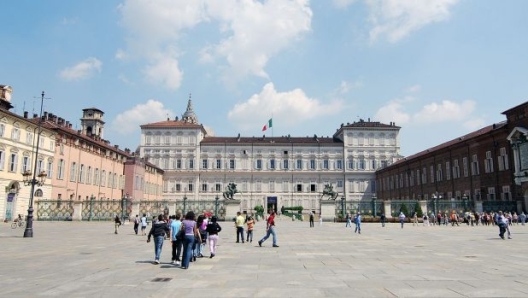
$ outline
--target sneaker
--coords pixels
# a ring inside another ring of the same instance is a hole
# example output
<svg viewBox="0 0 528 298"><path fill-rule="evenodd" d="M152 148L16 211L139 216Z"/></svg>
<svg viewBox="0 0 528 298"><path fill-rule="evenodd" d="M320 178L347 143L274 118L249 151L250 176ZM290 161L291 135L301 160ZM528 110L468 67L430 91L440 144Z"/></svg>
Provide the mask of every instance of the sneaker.
<svg viewBox="0 0 528 298"><path fill-rule="evenodd" d="M210 258L212 258L216 255L212 253L210 256Z"/></svg>
<svg viewBox="0 0 528 298"><path fill-rule="evenodd" d="M259 246L261 247L262 245L262 241L258 241Z"/></svg>
<svg viewBox="0 0 528 298"><path fill-rule="evenodd" d="M280 247L277 245L273 245L273 247Z"/></svg>
<svg viewBox="0 0 528 298"><path fill-rule="evenodd" d="M181 265L180 261L176 261L175 264L176 266L180 266Z"/></svg>
<svg viewBox="0 0 528 298"><path fill-rule="evenodd" d="M172 264L176 264L176 261L174 260L170 263Z"/></svg>
<svg viewBox="0 0 528 298"><path fill-rule="evenodd" d="M512 237L508 236L508 239L512 239Z"/></svg>
<svg viewBox="0 0 528 298"><path fill-rule="evenodd" d="M160 264L160 261L159 260L155 260L154 263L156 264Z"/></svg>

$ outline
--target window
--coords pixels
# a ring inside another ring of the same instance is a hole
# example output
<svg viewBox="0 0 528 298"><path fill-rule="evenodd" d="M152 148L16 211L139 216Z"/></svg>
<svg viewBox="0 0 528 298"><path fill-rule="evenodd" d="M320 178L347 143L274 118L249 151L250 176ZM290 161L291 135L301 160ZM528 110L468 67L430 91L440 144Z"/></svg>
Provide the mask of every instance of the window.
<svg viewBox="0 0 528 298"><path fill-rule="evenodd" d="M216 159L216 169L221 169L222 168L221 165L221 159Z"/></svg>
<svg viewBox="0 0 528 298"><path fill-rule="evenodd" d="M296 169L301 170L302 168L302 159L297 159L296 162Z"/></svg>
<svg viewBox="0 0 528 298"><path fill-rule="evenodd" d="M202 162L202 169L208 169L208 161L207 159L203 159Z"/></svg>
<svg viewBox="0 0 528 298"><path fill-rule="evenodd" d="M422 184L426 184L427 182L427 171L425 167L422 170Z"/></svg>
<svg viewBox="0 0 528 298"><path fill-rule="evenodd" d="M315 170L316 168L316 163L315 159L311 159L310 162L310 169Z"/></svg>
<svg viewBox="0 0 528 298"><path fill-rule="evenodd" d="M471 171L473 176L478 175L479 175L479 169L477 156L475 153L472 157L471 167Z"/></svg>
<svg viewBox="0 0 528 298"><path fill-rule="evenodd" d="M310 185L310 191L312 192L316 192L317 190L316 185L313 181Z"/></svg>
<svg viewBox="0 0 528 298"><path fill-rule="evenodd" d="M488 187L488 191L487 198L488 200L493 201L496 199L495 194L495 188L493 187Z"/></svg>
<svg viewBox="0 0 528 298"><path fill-rule="evenodd" d="M9 170L11 172L16 172L17 170L17 161L18 157L16 153L11 153L10 157Z"/></svg>
<svg viewBox="0 0 528 298"><path fill-rule="evenodd" d="M260 170L261 168L262 170L262 161L261 159L257 159L256 162L256 169Z"/></svg>
<svg viewBox="0 0 528 298"><path fill-rule="evenodd" d="M181 169L182 167L182 161L181 159L177 159L176 162L176 169Z"/></svg>
<svg viewBox="0 0 528 298"><path fill-rule="evenodd" d="M28 131L26 133L26 144L32 144L33 138L33 133Z"/></svg>
<svg viewBox="0 0 528 298"><path fill-rule="evenodd" d="M454 165L453 163L453 179L461 178L460 177L460 169L458 161L458 159L457 159L453 161Z"/></svg>
<svg viewBox="0 0 528 298"><path fill-rule="evenodd" d="M98 168L96 168L94 172L94 181L93 179L94 185L99 185L100 183L100 173Z"/></svg>
<svg viewBox="0 0 528 298"><path fill-rule="evenodd" d="M329 168L329 161L330 160L326 159L324 160L323 161L323 169L328 170Z"/></svg>
<svg viewBox="0 0 528 298"><path fill-rule="evenodd" d="M338 188L342 188L343 186L343 180L337 180L337 186Z"/></svg>
<svg viewBox="0 0 528 298"><path fill-rule="evenodd" d="M343 161L340 159L336 161L336 168L342 170L343 168Z"/></svg>
<svg viewBox="0 0 528 298"><path fill-rule="evenodd" d="M70 169L70 180L71 182L75 182L76 176L76 163L74 162L72 162Z"/></svg>
<svg viewBox="0 0 528 298"><path fill-rule="evenodd" d="M208 187L207 183L202 183L202 192L207 192L208 188Z"/></svg>
<svg viewBox="0 0 528 298"><path fill-rule="evenodd" d="M181 185L180 183L176 183L174 186L173 191L180 192L181 192Z"/></svg>
<svg viewBox="0 0 528 298"><path fill-rule="evenodd" d="M100 181L100 185L104 187L106 182L106 171L104 170L101 171Z"/></svg>
<svg viewBox="0 0 528 298"><path fill-rule="evenodd" d="M446 180L450 180L451 178L451 170L450 163L448 160L445 165L446 169L445 171L446 173Z"/></svg>
<svg viewBox="0 0 528 298"><path fill-rule="evenodd" d="M508 156L506 150L506 148L502 147L499 151L499 156L497 157L499 170L500 171L508 170L509 168L509 163Z"/></svg>
<svg viewBox="0 0 528 298"><path fill-rule="evenodd" d="M296 191L298 192L302 192L302 184L300 183L299 182L296 186Z"/></svg>
<svg viewBox="0 0 528 298"><path fill-rule="evenodd" d="M431 165L430 168L430 183L434 183L435 179L434 165Z"/></svg>
<svg viewBox="0 0 528 298"><path fill-rule="evenodd" d="M0 137L3 137L5 129L5 125L4 124L0 124Z"/></svg>
<svg viewBox="0 0 528 298"><path fill-rule="evenodd" d="M287 181L283 181L283 186L282 184L283 192L288 192L289 190L289 182Z"/></svg>
<svg viewBox="0 0 528 298"><path fill-rule="evenodd" d="M189 169L194 169L194 159L190 159L189 162Z"/></svg>
<svg viewBox="0 0 528 298"><path fill-rule="evenodd" d="M275 159L271 159L270 162L269 167L270 165L270 169L274 170L276 167L275 163Z"/></svg>
<svg viewBox="0 0 528 298"><path fill-rule="evenodd" d="M362 157L359 161L359 165L358 166L360 170L365 170L366 167L365 162L365 161Z"/></svg>
<svg viewBox="0 0 528 298"><path fill-rule="evenodd" d="M85 182L85 167L82 163L80 166L79 173L78 182L83 183Z"/></svg>
<svg viewBox="0 0 528 298"><path fill-rule="evenodd" d="M19 140L20 132L18 128L17 127L13 127L11 135L11 139L17 141Z"/></svg>
<svg viewBox="0 0 528 298"><path fill-rule="evenodd" d="M485 171L485 173L490 173L494 171L493 166L493 160L491 155L491 151L487 151L486 153L486 157L484 161Z"/></svg>
<svg viewBox="0 0 528 298"><path fill-rule="evenodd" d="M31 168L30 157L28 156L23 156L22 165L22 172L31 172Z"/></svg>
<svg viewBox="0 0 528 298"><path fill-rule="evenodd" d="M289 167L289 160L283 160L283 169L288 169Z"/></svg>
<svg viewBox="0 0 528 298"><path fill-rule="evenodd" d="M64 160L62 159L60 159L57 166L57 179L58 179L62 180L64 177Z"/></svg>
<svg viewBox="0 0 528 298"><path fill-rule="evenodd" d="M348 158L347 165L348 163L347 167L349 170L353 170L354 168L354 161L351 157L349 160Z"/></svg>
<svg viewBox="0 0 528 298"><path fill-rule="evenodd" d="M92 178L92 167L90 166L89 165L87 170L86 177L86 182L87 184L91 184Z"/></svg>
<svg viewBox="0 0 528 298"><path fill-rule="evenodd" d="M194 192L193 187L194 186L193 183L189 182L188 187L188 191L192 192L193 190Z"/></svg>
<svg viewBox="0 0 528 298"><path fill-rule="evenodd" d="M502 200L505 201L511 201L511 199L510 186L503 186L502 189Z"/></svg>
<svg viewBox="0 0 528 298"><path fill-rule="evenodd" d="M438 164L437 167L436 177L438 182L439 180L439 182L443 180L443 175L442 168L441 164Z"/></svg>
<svg viewBox="0 0 528 298"><path fill-rule="evenodd" d="M219 192L220 190L221 192L221 184L220 183L216 183L215 186L215 191Z"/></svg>
<svg viewBox="0 0 528 298"><path fill-rule="evenodd" d="M468 177L469 172L468 169L468 162L467 157L465 157L461 160L463 160L463 171L464 177Z"/></svg>
<svg viewBox="0 0 528 298"><path fill-rule="evenodd" d="M270 181L269 184L269 190L270 192L274 192L275 190L275 181Z"/></svg>
<svg viewBox="0 0 528 298"><path fill-rule="evenodd" d="M0 150L0 171L3 171L4 169L5 153L3 150Z"/></svg>

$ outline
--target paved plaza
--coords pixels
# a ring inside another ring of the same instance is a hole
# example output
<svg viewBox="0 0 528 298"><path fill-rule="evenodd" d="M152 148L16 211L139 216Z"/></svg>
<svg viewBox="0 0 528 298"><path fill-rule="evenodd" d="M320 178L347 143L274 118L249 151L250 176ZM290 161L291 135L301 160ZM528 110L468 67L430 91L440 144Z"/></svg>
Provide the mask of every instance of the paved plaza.
<svg viewBox="0 0 528 298"><path fill-rule="evenodd" d="M383 228L378 224L362 223L362 234L355 234L353 228L345 228L344 223L326 223L310 228L308 222L277 220L278 248L273 248L271 238L259 247L257 241L264 235L265 221L257 222L253 243L235 244L235 228L232 222L221 222L220 244L215 259L202 258L191 264L187 271L170 264L171 259L170 242L165 242L160 265L153 265L153 243L146 243L146 236L135 236L129 223L121 227L119 234L115 236L112 222L34 222L34 238L23 238L23 229L12 229L8 223L0 224L0 242L2 250L0 265L2 297L528 297L528 226L512 226L512 240L501 240L495 227L446 226L424 227L407 223L403 229L395 222Z"/></svg>

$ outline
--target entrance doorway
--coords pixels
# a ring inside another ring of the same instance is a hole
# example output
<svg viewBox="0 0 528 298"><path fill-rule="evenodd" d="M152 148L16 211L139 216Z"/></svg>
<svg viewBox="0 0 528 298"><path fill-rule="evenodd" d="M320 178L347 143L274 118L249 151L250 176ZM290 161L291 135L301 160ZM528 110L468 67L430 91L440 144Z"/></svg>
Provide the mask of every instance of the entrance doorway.
<svg viewBox="0 0 528 298"><path fill-rule="evenodd" d="M273 210L276 214L277 212L277 197L275 196L268 196L267 199L267 210L268 212Z"/></svg>

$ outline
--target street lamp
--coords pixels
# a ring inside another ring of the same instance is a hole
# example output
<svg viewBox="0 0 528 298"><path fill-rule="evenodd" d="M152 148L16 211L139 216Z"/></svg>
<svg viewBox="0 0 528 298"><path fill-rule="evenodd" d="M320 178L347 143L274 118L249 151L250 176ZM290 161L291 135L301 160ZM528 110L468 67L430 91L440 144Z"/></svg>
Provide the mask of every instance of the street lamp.
<svg viewBox="0 0 528 298"><path fill-rule="evenodd" d="M34 185L43 186L46 178L46 173L42 170L38 175L38 181L37 178L37 174L38 156L40 139L43 105L43 101L45 93L42 90L41 99L41 103L39 121L38 119L36 142L35 157L33 171L32 173L27 171L23 173L23 179L24 185L28 186L31 185L29 206L28 211L26 226L23 237L33 237L33 213L34 211L33 206L35 187ZM31 180L30 178L31 174L32 176Z"/></svg>
<svg viewBox="0 0 528 298"><path fill-rule="evenodd" d="M127 192L126 194L122 199L122 210L121 215L122 221L124 224L125 219L125 215L126 209L127 204L129 195Z"/></svg>
<svg viewBox="0 0 528 298"><path fill-rule="evenodd" d="M467 212L468 201L468 197L467 194L464 193L463 198L462 196L464 208L464 212Z"/></svg>
<svg viewBox="0 0 528 298"><path fill-rule="evenodd" d="M219 199L218 194L215 198L215 216L218 217L218 211L219 203Z"/></svg>

